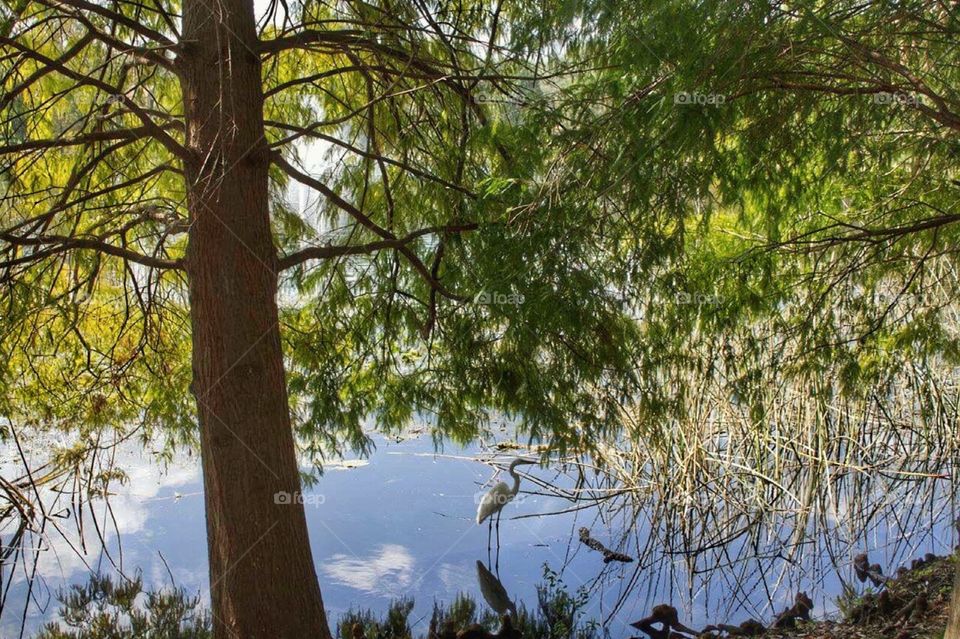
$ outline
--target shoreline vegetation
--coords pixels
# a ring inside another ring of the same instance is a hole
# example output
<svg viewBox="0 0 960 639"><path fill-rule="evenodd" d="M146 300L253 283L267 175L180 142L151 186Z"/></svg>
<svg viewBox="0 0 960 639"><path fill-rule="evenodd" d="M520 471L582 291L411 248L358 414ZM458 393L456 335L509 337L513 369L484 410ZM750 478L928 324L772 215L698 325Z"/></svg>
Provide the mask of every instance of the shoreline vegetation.
<svg viewBox="0 0 960 639"><path fill-rule="evenodd" d="M585 526L574 541L595 555L597 562L646 566L656 573L665 562L655 554L676 552L690 536L670 537L669 526L652 537L636 522L687 522L701 539L730 539L731 532L752 520L760 531L799 526L801 521L842 520L858 531L876 530L877 520L892 520L889 533L910 549L893 553L910 566L881 566L858 554L852 565L865 587L849 587L835 600L837 612L828 619L801 593L788 611L741 626L747 608L738 604L708 620L707 632L668 635L717 637L744 636L761 629L766 637L941 638L956 558L905 559L931 546L927 544L950 526L953 498L945 467L953 456L951 447L921 461L918 454L892 475L876 470L897 453L937 450L932 443L938 429L918 429L907 442L876 425L860 438L861 446L845 448L830 440L819 442L807 429L795 429L791 438L768 441L751 465L740 460L746 432L729 427L723 439L710 421L684 428L697 467L675 464L651 447L604 448L588 463L566 456L553 482L531 477L524 479L537 494L565 496L615 515L624 526L622 538L599 529L596 540ZM672 606L660 603L636 630L606 633L600 623L583 615L590 592L569 593L556 574L546 569L535 600L512 609L509 622L487 609L482 600L463 595L415 614L413 599L396 600L387 611L356 610L343 614L333 626L335 636L347 639L477 639L519 637L532 639L667 638L665 620L674 631L688 628ZM137 576L127 583L96 575L87 584L61 592L59 622L45 627L35 639L87 639L151 637L202 639L211 636L210 614L203 601L176 587L150 591ZM817 535L835 535L845 557L854 554L860 533L850 535L817 528L815 536L773 538L774 547L792 555L793 561L813 561L825 567L822 547L808 548ZM743 572L722 566L717 550L706 550L692 566L698 571L719 570L738 583L745 584ZM91 475L105 481L120 471L110 462L103 467L81 464ZM494 451L537 450L516 442L501 441ZM572 491L555 483L564 474L580 478ZM818 491L820 471L831 477L829 497ZM685 519L683 503L698 503L697 517ZM712 478L707 486L682 482L695 475ZM78 444L70 459L82 458L92 448ZM739 560L752 560L749 547L737 551ZM630 546L637 536L648 537L647 546ZM652 601L670 600L670 594L658 592ZM764 578L776 579L776 570L768 568ZM718 507L710 495L724 495ZM642 597L638 587L625 596ZM495 468L502 462L486 459ZM696 548L711 548L702 541Z"/></svg>
<svg viewBox="0 0 960 639"><path fill-rule="evenodd" d="M851 585L837 601L838 613L827 619L811 619L812 602L801 592L795 605L776 616L767 628L753 618L737 625L711 624L701 630L689 629L679 621L676 609L664 603L654 607L649 617L633 624L638 629L633 637L655 639L679 638L768 637L775 639L940 639L944 632L957 560L956 553L942 558L929 554L887 576L870 564L867 571L854 570L867 589L859 592ZM338 620L335 636L339 639L597 639L608 636L595 621L582 618L587 599L584 591L571 594L554 574L546 569L535 607L518 606L516 614L499 616L483 609L473 598L462 594L446 605L435 602L427 631L415 632L410 625L414 601L408 597L394 601L383 617L368 610L347 612ZM119 639L151 637L170 639L208 639L211 635L210 614L197 598L178 588L146 592L139 576L124 584L106 577L93 576L88 583L60 592L58 620L47 624L33 639Z"/></svg>

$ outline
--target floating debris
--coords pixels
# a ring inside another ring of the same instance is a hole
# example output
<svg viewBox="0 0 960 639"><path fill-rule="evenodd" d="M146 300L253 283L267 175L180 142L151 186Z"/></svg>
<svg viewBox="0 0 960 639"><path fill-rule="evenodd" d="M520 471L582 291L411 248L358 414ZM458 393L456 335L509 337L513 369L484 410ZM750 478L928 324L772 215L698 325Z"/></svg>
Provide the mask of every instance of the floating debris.
<svg viewBox="0 0 960 639"><path fill-rule="evenodd" d="M604 556L603 563L609 563L615 561L626 563L634 562L634 559L628 555L615 551L609 549L599 541L591 537L589 529L583 526L579 530L579 536L581 543L596 551L601 552Z"/></svg>
<svg viewBox="0 0 960 639"><path fill-rule="evenodd" d="M653 608L649 616L629 624L645 633L652 639L668 639L678 633L684 634L694 637L698 636L702 633L680 624L677 609L667 604L659 604ZM661 628L655 628L652 624L660 624Z"/></svg>

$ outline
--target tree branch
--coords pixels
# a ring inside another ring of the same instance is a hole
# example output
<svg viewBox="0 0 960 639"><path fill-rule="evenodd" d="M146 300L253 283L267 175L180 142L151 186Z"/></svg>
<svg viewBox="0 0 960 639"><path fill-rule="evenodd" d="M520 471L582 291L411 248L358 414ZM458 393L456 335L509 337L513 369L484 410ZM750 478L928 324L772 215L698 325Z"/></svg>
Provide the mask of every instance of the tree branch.
<svg viewBox="0 0 960 639"><path fill-rule="evenodd" d="M0 269L41 260L51 256L75 250L94 250L101 253L118 257L128 261L152 268L165 269L182 269L182 259L170 260L144 255L135 251L114 245L97 238L50 236L31 238L22 237L7 233L1 233L0 238L15 246L24 246L43 247L30 254L0 262Z"/></svg>
<svg viewBox="0 0 960 639"><path fill-rule="evenodd" d="M30 140L10 145L0 146L0 155L5 155L23 152L84 145L95 142L123 140L135 141L148 137L152 137L153 128L145 126L131 129L126 129L95 131L81 134L75 137L59 139ZM163 130L170 129L177 130L183 128L178 122L162 125L154 125L154 127Z"/></svg>
<svg viewBox="0 0 960 639"><path fill-rule="evenodd" d="M423 236L434 234L453 234L466 232L480 228L478 223L466 223L464 224L430 227L417 230L406 235L392 240L388 239L357 245L344 245L336 246L330 245L319 247L309 247L295 252L280 259L279 264L280 270L288 269L311 259L322 259L352 255L366 255L387 249L398 249Z"/></svg>
<svg viewBox="0 0 960 639"><path fill-rule="evenodd" d="M19 51L27 57L31 58L69 78L76 81L80 84L95 87L108 94L119 97L128 108L140 119L146 132L157 140L176 156L185 159L188 155L187 150L178 142L166 133L163 127L157 125L141 107L115 87L104 81L84 75L70 69L57 61L27 47L13 39L0 35L0 43L5 44Z"/></svg>
<svg viewBox="0 0 960 639"><path fill-rule="evenodd" d="M100 4L81 0L37 0L42 4L55 9L63 5L104 17L113 24L121 25L150 40L166 46L172 47L177 44L161 33L150 28L133 19L122 14L108 9Z"/></svg>
<svg viewBox="0 0 960 639"><path fill-rule="evenodd" d="M20 94L46 75L53 71L53 68L49 66L44 66L34 72L20 83L3 94L0 98L0 111L6 108L8 104ZM93 34L88 32L58 58L57 62L62 65L72 59L81 52L93 39Z"/></svg>
<svg viewBox="0 0 960 639"><path fill-rule="evenodd" d="M937 229L960 221L960 214L943 213L943 214L892 227L868 228L858 226L848 223L837 223L804 233L792 238L766 246L767 250L790 247L808 246L815 249L820 248L826 248L845 243L862 242L870 244L875 244L885 240L896 239L915 233ZM819 234L833 229L846 229L853 232L842 235L833 235L826 237L815 237Z"/></svg>
<svg viewBox="0 0 960 639"><path fill-rule="evenodd" d="M446 297L460 301L468 301L468 297L457 294L449 290L437 279L432 276L430 270L409 246L405 243L401 243L393 233L377 224L368 216L320 181L300 171L293 166L279 153L272 153L272 159L273 163L295 180L313 188L322 194L336 206L355 219L358 223L367 228L385 240L399 244L394 249L406 257L416 271L427 281L430 286Z"/></svg>
<svg viewBox="0 0 960 639"><path fill-rule="evenodd" d="M328 142L365 158L380 161L389 164L420 178L431 181L461 193L473 199L477 198L476 194L466 188L395 159L365 150L352 145L334 136L326 135L315 130L314 125L307 127L297 126L281 122L266 120L264 126L276 128L296 133L303 137L314 138Z"/></svg>

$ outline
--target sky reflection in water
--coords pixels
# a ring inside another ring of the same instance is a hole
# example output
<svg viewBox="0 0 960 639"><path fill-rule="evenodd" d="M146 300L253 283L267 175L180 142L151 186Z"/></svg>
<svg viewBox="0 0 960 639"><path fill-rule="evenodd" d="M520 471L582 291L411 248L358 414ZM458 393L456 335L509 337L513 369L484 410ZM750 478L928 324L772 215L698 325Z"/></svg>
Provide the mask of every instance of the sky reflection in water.
<svg viewBox="0 0 960 639"><path fill-rule="evenodd" d="M380 438L369 462L330 465L318 485L308 491L305 506L318 575L332 622L349 609L367 608L384 612L392 599L411 596L417 602L412 618L424 632L434 602L449 602L460 592L482 601L477 564L487 560L487 527L474 524L478 496L490 485L493 469L472 459L479 451L447 445L442 455L435 455L429 437L399 441ZM611 638L633 635L626 623L644 615L654 603L672 601L695 626L718 620L737 622L770 611L759 571L741 595L753 608L733 612L731 620L714 617L728 607L734 587L724 570L708 579L706 574L686 582L687 558L682 555L659 555L656 566L645 566L636 574L637 564L603 564L600 555L578 543L577 530L588 525L593 536L611 545L623 524L613 516L606 525L596 520L596 509L520 519L512 517L567 510L572 504L558 497L524 492L540 492L532 482L523 482L519 498L506 507L501 525L500 579L512 600L534 606L545 563L561 574L571 592L582 585L592 588L587 618L607 619L624 588L632 588L624 606L608 620ZM115 523L103 527L110 557L127 572L141 569L148 587L176 585L206 597L207 579L204 517L198 459L183 457L163 471L146 451L126 449L119 462L129 476L129 483L115 486L111 504ZM67 583L84 583L91 570L111 571L111 562L88 529L84 548L68 520L60 520L63 535L50 533L39 557L26 623L28 632L56 614L56 591ZM823 614L841 589L837 571L811 570L798 565L770 588L778 609L801 587L815 595L815 613ZM944 553L952 541L948 525L932 516L938 527L936 535L907 540L894 552L882 528L862 536L862 547L875 551L873 556L890 570L912 554L929 551ZM1 636L18 636L29 583L22 569L15 573L0 622ZM552 469L529 466L523 469L544 480L558 481ZM641 546L652 533L649 524L638 527L637 537ZM93 504L100 521L108 521L102 503ZM11 471L10 456L5 455L2 471ZM849 566L841 566L840 574L848 575Z"/></svg>

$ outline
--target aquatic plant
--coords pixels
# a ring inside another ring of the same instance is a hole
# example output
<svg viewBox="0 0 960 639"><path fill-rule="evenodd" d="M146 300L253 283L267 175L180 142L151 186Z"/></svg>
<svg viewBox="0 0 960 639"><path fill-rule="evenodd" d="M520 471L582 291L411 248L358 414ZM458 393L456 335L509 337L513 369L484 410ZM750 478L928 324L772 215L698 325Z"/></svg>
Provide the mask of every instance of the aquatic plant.
<svg viewBox="0 0 960 639"><path fill-rule="evenodd" d="M559 575L544 565L543 582L537 586L537 606L532 610L520 604L515 615L511 617L511 625L526 639L592 639L599 636L599 629L595 621L582 619L588 599L587 591L581 588L571 595ZM413 639L414 635L408 620L413 608L413 600L406 598L391 602L384 619L369 610L347 612L337 624L337 636L341 639L355 639L355 628L361 628L366 639ZM430 638L453 636L458 632L472 628L479 628L489 633L496 633L502 625L502 618L489 610L481 609L472 597L460 593L448 604L434 602L428 632L418 635Z"/></svg>
<svg viewBox="0 0 960 639"><path fill-rule="evenodd" d="M210 616L200 602L200 596L188 596L183 589L173 588L145 591L141 575L137 574L129 580L94 574L87 583L72 586L58 595L60 605L57 621L46 624L34 639L207 639L212 636Z"/></svg>
<svg viewBox="0 0 960 639"><path fill-rule="evenodd" d="M58 593L59 607L56 620L46 624L33 639L208 639L211 635L210 615L199 596L189 596L181 587L145 591L142 576L138 574L128 580L104 575L92 575L86 583L72 586ZM476 626L493 633L501 626L501 619L494 613L481 609L472 597L460 593L448 605L435 601L427 632L412 630L410 616L414 608L414 599L406 597L393 601L382 616L370 610L350 610L337 621L336 635L339 639L356 639L358 630L365 639L411 639L446 633L451 634ZM545 567L544 581L538 588L538 605L533 611L521 606L511 623L525 639L593 639L599 636L596 624L581 618L587 599L584 590L571 595L557 574Z"/></svg>
<svg viewBox="0 0 960 639"><path fill-rule="evenodd" d="M645 601L649 606L670 599L680 608L705 604L708 621L727 619L735 612L767 620L797 591L809 589L817 597L833 598L850 578L850 561L857 552L878 548L891 565L926 551L942 552L952 547L954 482L949 481L960 455L953 430L960 416L960 390L955 381L956 370L943 361L895 355L900 363L867 385L848 387L843 382L843 361L817 370L795 370L783 363L796 360L804 344L788 340L759 347L755 338L733 333L723 338L704 336L691 344L687 356L651 375L651 395L672 408L652 410L643 402L626 403L621 410L626 431L619 439L605 443L584 435L584 451L551 460L557 474L553 480L530 478L535 493L567 499L571 505L556 512L580 512L603 542L637 560L627 565L603 565L589 587L592 596L612 599L602 621L611 621L628 602ZM767 354L760 370L735 354L752 348ZM779 335L770 325L761 322L754 327L755 335ZM725 596L709 600L707 590L720 586ZM726 371L709 370L708 361ZM824 582L840 581L825 591Z"/></svg>
<svg viewBox="0 0 960 639"><path fill-rule="evenodd" d="M387 610L386 617L381 619L370 610L347 611L339 620L336 629L336 636L342 639L355 639L357 626L362 630L362 635L367 639L407 639L412 636L409 622L409 618L414 606L413 598L402 598L391 602Z"/></svg>

